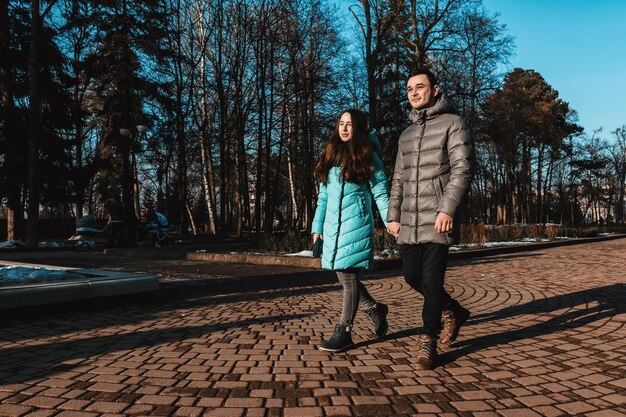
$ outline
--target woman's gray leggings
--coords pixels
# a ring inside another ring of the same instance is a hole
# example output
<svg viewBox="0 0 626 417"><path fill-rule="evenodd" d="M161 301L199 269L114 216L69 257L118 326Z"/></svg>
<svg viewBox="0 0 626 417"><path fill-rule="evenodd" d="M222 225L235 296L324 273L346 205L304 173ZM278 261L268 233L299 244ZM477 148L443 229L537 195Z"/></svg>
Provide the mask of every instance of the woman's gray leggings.
<svg viewBox="0 0 626 417"><path fill-rule="evenodd" d="M376 302L371 296L364 285L359 280L359 270L341 270L336 272L339 280L343 287L343 301L341 321L341 324L352 325L354 319L360 302L365 311L376 307Z"/></svg>

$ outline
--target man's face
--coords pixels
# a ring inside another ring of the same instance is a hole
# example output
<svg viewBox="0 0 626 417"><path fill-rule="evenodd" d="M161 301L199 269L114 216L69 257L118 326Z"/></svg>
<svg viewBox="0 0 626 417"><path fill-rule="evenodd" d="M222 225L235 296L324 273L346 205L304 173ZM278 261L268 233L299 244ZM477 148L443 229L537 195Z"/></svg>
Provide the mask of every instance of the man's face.
<svg viewBox="0 0 626 417"><path fill-rule="evenodd" d="M410 78L407 82L407 96L411 105L414 109L421 110L432 106L435 102L435 97L439 92L439 87L436 85L432 87L428 78L425 74L420 74Z"/></svg>

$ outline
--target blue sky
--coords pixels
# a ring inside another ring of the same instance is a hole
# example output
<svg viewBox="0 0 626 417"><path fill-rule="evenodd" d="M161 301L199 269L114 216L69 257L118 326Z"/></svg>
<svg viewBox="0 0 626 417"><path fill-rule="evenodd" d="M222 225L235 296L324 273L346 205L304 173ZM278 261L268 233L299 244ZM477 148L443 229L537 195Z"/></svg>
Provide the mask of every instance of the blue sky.
<svg viewBox="0 0 626 417"><path fill-rule="evenodd" d="M571 108L578 112L579 124L590 134L599 127L603 127L602 137L609 138L613 136L610 132L626 124L626 0L482 0L490 13L499 12L499 22L506 24L509 34L515 38L515 55L511 61L511 68L518 67L536 70L558 91L561 98L569 103Z"/></svg>
<svg viewBox="0 0 626 417"><path fill-rule="evenodd" d="M626 0L482 0L489 13L500 13L499 21L507 26L508 34L514 37L515 47L509 70L517 67L534 70L540 73L544 78L574 110L578 111L579 123L590 134L600 127L604 128L600 137L609 138L613 136L610 132L626 124L626 28ZM347 9L351 4L357 4L358 0L335 0L348 24L347 33L353 31L354 21Z"/></svg>

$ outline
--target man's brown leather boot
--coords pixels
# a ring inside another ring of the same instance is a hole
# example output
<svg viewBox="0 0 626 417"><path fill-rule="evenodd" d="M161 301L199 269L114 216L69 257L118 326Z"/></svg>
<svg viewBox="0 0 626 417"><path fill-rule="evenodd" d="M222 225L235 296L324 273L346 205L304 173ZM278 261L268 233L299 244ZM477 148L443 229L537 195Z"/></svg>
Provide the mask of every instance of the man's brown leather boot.
<svg viewBox="0 0 626 417"><path fill-rule="evenodd" d="M439 343L446 345L455 341L458 336L460 329L470 316L470 311L460 306L456 311L444 311L442 315L443 321L443 326L440 334Z"/></svg>
<svg viewBox="0 0 626 417"><path fill-rule="evenodd" d="M437 357L437 339L429 335L423 334L419 336L419 342L416 366L418 369L425 370L430 370L434 368Z"/></svg>

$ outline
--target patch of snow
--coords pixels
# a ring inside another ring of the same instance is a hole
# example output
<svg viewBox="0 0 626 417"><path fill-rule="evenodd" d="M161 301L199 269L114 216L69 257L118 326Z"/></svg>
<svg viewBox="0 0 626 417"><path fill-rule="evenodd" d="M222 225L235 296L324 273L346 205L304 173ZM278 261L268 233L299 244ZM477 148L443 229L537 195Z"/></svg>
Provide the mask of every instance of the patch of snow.
<svg viewBox="0 0 626 417"><path fill-rule="evenodd" d="M0 248L12 248L25 247L25 242L24 242L20 240L9 240L4 242L0 242Z"/></svg>
<svg viewBox="0 0 626 417"><path fill-rule="evenodd" d="M285 254L285 256L292 256L309 257L313 257L312 250L304 250L297 253L293 253Z"/></svg>
<svg viewBox="0 0 626 417"><path fill-rule="evenodd" d="M60 248L71 247L72 245L65 242L59 241L42 241L38 243L38 248ZM4 248L7 249L25 247L25 242L18 240L9 240L4 242L0 242L0 248Z"/></svg>
<svg viewBox="0 0 626 417"><path fill-rule="evenodd" d="M400 252L398 249L388 250L389 249L385 249L381 252L381 256L387 257L394 256L400 256Z"/></svg>
<svg viewBox="0 0 626 417"><path fill-rule="evenodd" d="M79 278L84 278L84 275L66 270L50 270L45 268L16 266L8 266L0 268L0 285L11 285L29 283L44 283L62 281Z"/></svg>
<svg viewBox="0 0 626 417"><path fill-rule="evenodd" d="M38 247L41 248L62 248L69 247L69 245L64 242L54 241L49 242L47 241L41 241L43 242L39 242Z"/></svg>
<svg viewBox="0 0 626 417"><path fill-rule="evenodd" d="M534 239L530 239L528 240L518 241L514 241L490 242L486 242L482 245L485 247L489 247L489 248L493 247L504 246L511 246L524 245L528 243L531 243L537 241Z"/></svg>
<svg viewBox="0 0 626 417"><path fill-rule="evenodd" d="M464 249L488 248L501 247L511 246L524 245L530 243L536 242L536 239L524 239L520 241L508 241L490 242L486 242L480 245L475 243L469 244L463 244L451 246L450 249L456 251Z"/></svg>

